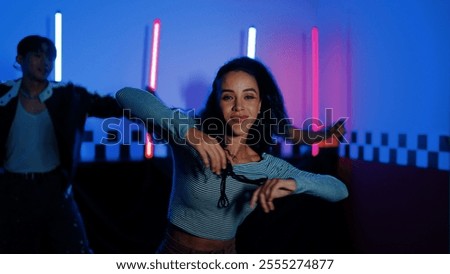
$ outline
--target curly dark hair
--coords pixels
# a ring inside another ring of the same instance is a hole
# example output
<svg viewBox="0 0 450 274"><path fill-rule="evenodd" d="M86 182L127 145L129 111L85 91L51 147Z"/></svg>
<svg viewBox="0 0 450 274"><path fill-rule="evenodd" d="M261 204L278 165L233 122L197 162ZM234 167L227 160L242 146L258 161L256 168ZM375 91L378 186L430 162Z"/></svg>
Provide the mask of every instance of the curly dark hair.
<svg viewBox="0 0 450 274"><path fill-rule="evenodd" d="M284 105L284 101L280 90L274 78L266 66L259 61L246 57L239 57L226 63L219 69L215 78L212 84L212 90L208 98L205 106L200 115L202 131L210 135L215 136L224 146L224 135L228 133L228 129L224 127L226 123L220 108L221 86L224 75L232 71L243 71L253 76L257 82L260 94L261 102L261 108L256 121L250 130L247 144L253 148L258 153L268 152L274 143L273 139L274 135L287 135L287 130L290 125Z"/></svg>

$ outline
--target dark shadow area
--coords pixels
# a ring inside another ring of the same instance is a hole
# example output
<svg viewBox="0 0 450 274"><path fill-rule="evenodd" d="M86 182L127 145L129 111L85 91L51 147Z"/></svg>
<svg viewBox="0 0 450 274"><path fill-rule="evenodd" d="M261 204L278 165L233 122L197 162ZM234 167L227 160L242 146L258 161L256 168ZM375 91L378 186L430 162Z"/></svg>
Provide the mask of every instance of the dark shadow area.
<svg viewBox="0 0 450 274"><path fill-rule="evenodd" d="M148 160L141 162L116 162L112 163L104 162L82 164L79 169L75 191L75 196L84 219L89 239L94 253L153 253L159 244L165 229L168 203L168 198L170 194L171 180L167 169L159 166L165 160Z"/></svg>
<svg viewBox="0 0 450 274"><path fill-rule="evenodd" d="M270 213L265 213L258 207L251 214L240 227L237 237L237 249L238 253L258 254L309 254L313 253L320 254L329 253L334 254L353 253L353 249L350 236L348 232L343 202L335 203L330 203L308 195L294 195L275 201L276 210Z"/></svg>
<svg viewBox="0 0 450 274"><path fill-rule="evenodd" d="M435 169L428 169L362 161L358 160L351 160L351 174L350 191L354 194L348 198L352 206L352 235L358 253L376 254L380 253L409 254L426 254L449 253L449 172Z"/></svg>

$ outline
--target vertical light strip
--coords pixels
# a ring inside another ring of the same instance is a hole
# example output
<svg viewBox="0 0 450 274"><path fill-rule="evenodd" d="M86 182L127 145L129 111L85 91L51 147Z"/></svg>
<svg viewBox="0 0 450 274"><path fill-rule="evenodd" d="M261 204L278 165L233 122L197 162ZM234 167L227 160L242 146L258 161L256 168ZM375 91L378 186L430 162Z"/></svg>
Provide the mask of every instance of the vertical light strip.
<svg viewBox="0 0 450 274"><path fill-rule="evenodd" d="M151 134L147 132L146 135L145 152L145 158L149 159L153 158L154 152L154 145L152 140L152 136Z"/></svg>
<svg viewBox="0 0 450 274"><path fill-rule="evenodd" d="M160 30L161 24L160 19L155 19L153 22L152 45L150 60L150 67L148 83L149 92L155 92L157 84L157 73L159 52ZM145 158L149 159L153 158L154 152L154 146L151 134L147 132L146 136L145 153Z"/></svg>
<svg viewBox="0 0 450 274"><path fill-rule="evenodd" d="M248 33L247 50L247 57L254 59L256 55L256 29L255 27L251 27L248 29Z"/></svg>
<svg viewBox="0 0 450 274"><path fill-rule="evenodd" d="M151 54L151 59L149 79L149 88L153 93L156 89L157 68L159 52L160 29L161 24L159 19L155 19L153 23L152 45Z"/></svg>
<svg viewBox="0 0 450 274"><path fill-rule="evenodd" d="M311 31L312 55L312 117L315 121L312 126L312 130L315 131L319 130L317 122L319 118L319 32L318 27L314 26ZM319 147L317 143L312 145L312 156L317 156L319 152Z"/></svg>
<svg viewBox="0 0 450 274"><path fill-rule="evenodd" d="M58 11L55 14L55 46L57 51L57 55L55 61L55 66L54 71L55 69L55 81L60 82L62 79L62 13Z"/></svg>

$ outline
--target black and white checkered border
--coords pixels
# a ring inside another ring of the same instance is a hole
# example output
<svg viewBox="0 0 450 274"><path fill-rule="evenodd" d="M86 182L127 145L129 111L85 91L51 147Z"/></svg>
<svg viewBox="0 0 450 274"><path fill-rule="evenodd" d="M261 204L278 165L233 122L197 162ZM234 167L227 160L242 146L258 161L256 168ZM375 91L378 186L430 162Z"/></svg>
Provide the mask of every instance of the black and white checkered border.
<svg viewBox="0 0 450 274"><path fill-rule="evenodd" d="M117 139L123 134L117 130L110 130L99 138L94 138L94 135L98 133L93 130L86 130L85 132L83 141L81 146L80 159L81 162L110 161L140 161L144 160L145 156L144 150L145 146L146 131L142 128L131 131L131 135L129 139L126 143L121 142ZM153 146L154 157L159 157L163 158L169 154L167 145L156 143Z"/></svg>
<svg viewBox="0 0 450 274"><path fill-rule="evenodd" d="M350 139L348 144L341 144L339 151L340 156L355 159L408 166L413 166L421 168L430 168L444 170L450 170L450 136L446 135L431 136L426 134L410 135L402 133L398 134L386 133L358 132L355 131L351 133Z"/></svg>
<svg viewBox="0 0 450 274"><path fill-rule="evenodd" d="M341 143L339 147L339 153L341 157L375 162L444 170L450 170L450 136L446 135L431 136L423 134L416 135L384 133L362 132L353 131L348 138L349 143ZM81 162L104 161L140 161L144 159L144 143L146 133L144 127L131 131L131 135L127 144L118 143L118 137L123 135L118 130L110 130L100 138L94 138L95 131L91 130L86 130L81 149ZM291 145L283 145L278 147L280 156L287 158L296 157L304 153L308 153L310 148L307 146L300 147ZM161 144L154 144L154 157L168 157L168 149L167 145ZM100 143L102 137L104 142Z"/></svg>

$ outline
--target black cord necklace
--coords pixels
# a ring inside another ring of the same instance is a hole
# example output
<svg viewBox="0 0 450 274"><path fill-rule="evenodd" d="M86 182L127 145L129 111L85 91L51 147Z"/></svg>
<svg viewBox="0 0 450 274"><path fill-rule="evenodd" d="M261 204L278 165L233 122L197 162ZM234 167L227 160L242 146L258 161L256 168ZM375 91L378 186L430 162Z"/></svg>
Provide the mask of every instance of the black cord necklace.
<svg viewBox="0 0 450 274"><path fill-rule="evenodd" d="M262 185L267 181L267 177L263 178L255 179L250 179L242 175L235 174L233 170L232 165L228 162L226 169L222 172L221 177L220 194L221 194L217 204L217 207L221 208L228 207L229 203L229 199L228 199L225 191L226 189L226 178L229 176L238 181L243 183L252 184L257 186L261 186Z"/></svg>

